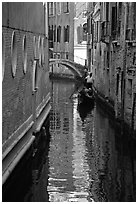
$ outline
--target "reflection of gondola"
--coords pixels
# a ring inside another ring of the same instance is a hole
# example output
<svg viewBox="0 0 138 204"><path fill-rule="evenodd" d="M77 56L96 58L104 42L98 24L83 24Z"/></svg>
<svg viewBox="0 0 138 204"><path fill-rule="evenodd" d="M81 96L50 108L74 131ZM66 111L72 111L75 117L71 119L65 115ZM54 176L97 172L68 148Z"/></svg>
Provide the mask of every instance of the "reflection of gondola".
<svg viewBox="0 0 138 204"><path fill-rule="evenodd" d="M90 101L92 102L88 104L90 105L86 105L86 103L81 102L83 103L78 103L78 105L77 109L82 120L83 122L89 112L94 108L94 101Z"/></svg>

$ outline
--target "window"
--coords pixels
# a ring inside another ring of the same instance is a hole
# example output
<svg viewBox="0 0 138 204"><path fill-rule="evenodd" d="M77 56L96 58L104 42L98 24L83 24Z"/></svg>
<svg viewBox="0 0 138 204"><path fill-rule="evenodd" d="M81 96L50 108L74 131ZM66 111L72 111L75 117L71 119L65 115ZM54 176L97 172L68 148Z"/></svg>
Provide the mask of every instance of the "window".
<svg viewBox="0 0 138 204"><path fill-rule="evenodd" d="M117 10L116 6L114 7L112 7L112 35L115 36L116 35L117 21Z"/></svg>
<svg viewBox="0 0 138 204"><path fill-rule="evenodd" d="M99 25L100 22L96 21L94 24L94 41L97 42L98 42L99 38L99 27L98 29Z"/></svg>
<svg viewBox="0 0 138 204"><path fill-rule="evenodd" d="M56 42L56 24L54 27L54 42Z"/></svg>
<svg viewBox="0 0 138 204"><path fill-rule="evenodd" d="M107 53L107 68L109 68L109 63L110 65L109 61L110 63L110 54L108 50Z"/></svg>
<svg viewBox="0 0 138 204"><path fill-rule="evenodd" d="M59 60L60 58L60 53L57 54L58 58Z"/></svg>
<svg viewBox="0 0 138 204"><path fill-rule="evenodd" d="M50 4L49 2L49 15L53 15L54 14L53 10L54 4L52 1Z"/></svg>
<svg viewBox="0 0 138 204"><path fill-rule="evenodd" d="M24 75L26 73L27 65L27 44L26 35L24 35L23 38L23 43L22 47L23 55L23 69Z"/></svg>
<svg viewBox="0 0 138 204"><path fill-rule="evenodd" d="M66 54L66 58L67 60L69 56L67 52Z"/></svg>
<svg viewBox="0 0 138 204"><path fill-rule="evenodd" d="M106 21L110 20L109 19L109 2L106 2Z"/></svg>
<svg viewBox="0 0 138 204"><path fill-rule="evenodd" d="M16 34L14 30L12 36L11 49L11 53L12 67L12 76L15 77L17 64L17 43Z"/></svg>
<svg viewBox="0 0 138 204"><path fill-rule="evenodd" d="M117 77L116 86L116 95L118 95L119 87L119 73L117 73Z"/></svg>
<svg viewBox="0 0 138 204"><path fill-rule="evenodd" d="M133 65L136 65L136 52L134 52L133 57Z"/></svg>
<svg viewBox="0 0 138 204"><path fill-rule="evenodd" d="M49 40L53 41L53 25L51 26L49 26Z"/></svg>
<svg viewBox="0 0 138 204"><path fill-rule="evenodd" d="M57 2L57 14L61 14L61 3L59 2Z"/></svg>
<svg viewBox="0 0 138 204"><path fill-rule="evenodd" d="M99 34L100 26L100 22L98 21L97 20L94 24L94 42L98 42L99 40L99 36L100 32Z"/></svg>
<svg viewBox="0 0 138 204"><path fill-rule="evenodd" d="M133 2L132 4L133 18L133 27L136 32L136 2ZM134 34L136 35L136 33ZM136 37L137 36L135 36L135 37Z"/></svg>
<svg viewBox="0 0 138 204"><path fill-rule="evenodd" d="M56 1L54 4L54 13L56 16Z"/></svg>
<svg viewBox="0 0 138 204"><path fill-rule="evenodd" d="M80 26L78 26L77 29L77 37L78 45L81 41L80 36Z"/></svg>
<svg viewBox="0 0 138 204"><path fill-rule="evenodd" d="M49 48L53 48L53 25L51 26L49 26Z"/></svg>
<svg viewBox="0 0 138 204"><path fill-rule="evenodd" d="M119 2L118 5L118 9L117 7L118 11L117 9L118 17L117 33L119 37L120 36L121 28L121 23L122 9L122 2Z"/></svg>
<svg viewBox="0 0 138 204"><path fill-rule="evenodd" d="M87 41L87 24L86 22L83 26L83 41Z"/></svg>
<svg viewBox="0 0 138 204"><path fill-rule="evenodd" d="M64 42L69 42L69 28L68 24L66 28L64 25Z"/></svg>
<svg viewBox="0 0 138 204"><path fill-rule="evenodd" d="M128 94L131 99L132 97L132 79L128 79Z"/></svg>
<svg viewBox="0 0 138 204"><path fill-rule="evenodd" d="M63 11L64 13L68 13L69 11L69 2L63 2Z"/></svg>
<svg viewBox="0 0 138 204"><path fill-rule="evenodd" d="M2 81L4 77L5 65L5 39L3 33L2 36Z"/></svg>
<svg viewBox="0 0 138 204"><path fill-rule="evenodd" d="M91 19L91 34L93 34L94 28L94 26L92 18Z"/></svg>
<svg viewBox="0 0 138 204"><path fill-rule="evenodd" d="M119 2L118 9L118 14L121 19L122 11L122 2Z"/></svg>
<svg viewBox="0 0 138 204"><path fill-rule="evenodd" d="M96 42L96 22L94 22L94 42Z"/></svg>
<svg viewBox="0 0 138 204"><path fill-rule="evenodd" d="M57 31L57 42L60 42L61 40L61 26L58 26Z"/></svg>
<svg viewBox="0 0 138 204"><path fill-rule="evenodd" d="M67 42L69 42L69 26L67 24Z"/></svg>

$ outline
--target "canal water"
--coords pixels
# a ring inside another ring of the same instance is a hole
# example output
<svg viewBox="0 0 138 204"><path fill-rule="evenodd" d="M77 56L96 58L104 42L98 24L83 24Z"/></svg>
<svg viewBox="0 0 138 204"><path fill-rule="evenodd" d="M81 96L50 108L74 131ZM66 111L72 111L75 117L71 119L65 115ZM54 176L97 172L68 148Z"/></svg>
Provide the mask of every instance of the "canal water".
<svg viewBox="0 0 138 204"><path fill-rule="evenodd" d="M78 101L76 93L77 86L74 82L59 80L51 81L51 109L49 121L49 135L44 133L44 131L40 132L41 137L38 148L33 152L33 156L28 156L26 160L25 159L26 165L20 171L15 173L13 181L5 189L5 193L3 193L3 201L53 202L104 202L135 201L135 144L128 138L126 133L121 137L120 128L116 128L114 120L107 115L103 109L96 103L90 107L82 107L78 106ZM17 179L17 174L19 175Z"/></svg>

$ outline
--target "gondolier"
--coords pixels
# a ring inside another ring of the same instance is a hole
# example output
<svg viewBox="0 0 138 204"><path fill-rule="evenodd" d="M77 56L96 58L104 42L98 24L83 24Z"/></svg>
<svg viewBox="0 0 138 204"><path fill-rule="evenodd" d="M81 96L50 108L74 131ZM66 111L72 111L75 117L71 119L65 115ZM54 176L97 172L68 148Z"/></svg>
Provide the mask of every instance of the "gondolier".
<svg viewBox="0 0 138 204"><path fill-rule="evenodd" d="M86 78L86 87L88 88L92 88L92 81L93 81L92 77L92 73L90 73Z"/></svg>

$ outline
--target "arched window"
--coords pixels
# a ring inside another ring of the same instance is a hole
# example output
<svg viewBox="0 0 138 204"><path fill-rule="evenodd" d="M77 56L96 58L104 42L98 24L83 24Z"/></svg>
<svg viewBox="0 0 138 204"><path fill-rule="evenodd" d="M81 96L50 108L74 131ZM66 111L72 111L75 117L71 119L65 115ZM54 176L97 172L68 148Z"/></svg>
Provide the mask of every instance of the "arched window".
<svg viewBox="0 0 138 204"><path fill-rule="evenodd" d="M12 76L15 77L17 64L17 42L16 44L17 40L16 42L17 38L16 40L16 34L14 30L12 34L11 49L11 55L12 69Z"/></svg>

